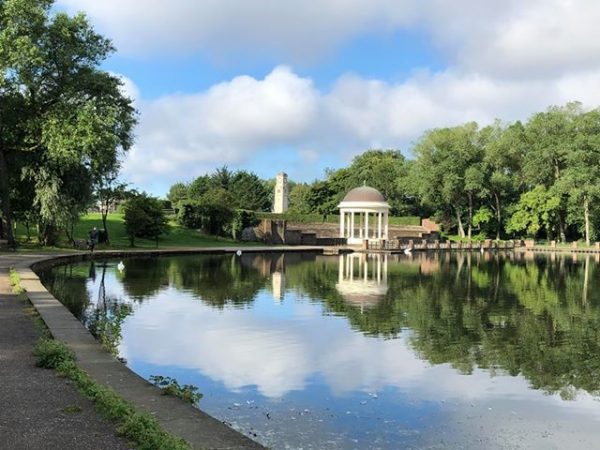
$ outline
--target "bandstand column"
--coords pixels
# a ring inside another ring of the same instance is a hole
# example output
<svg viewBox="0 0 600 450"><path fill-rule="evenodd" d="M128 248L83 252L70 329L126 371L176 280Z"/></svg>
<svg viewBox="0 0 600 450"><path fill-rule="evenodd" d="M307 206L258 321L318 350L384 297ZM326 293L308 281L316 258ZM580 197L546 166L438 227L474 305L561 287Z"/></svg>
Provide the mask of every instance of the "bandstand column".
<svg viewBox="0 0 600 450"><path fill-rule="evenodd" d="M378 214L378 230L377 234L378 239L381 239L382 237L382 214L380 211Z"/></svg>
<svg viewBox="0 0 600 450"><path fill-rule="evenodd" d="M351 213L347 213L345 217L346 223L346 233L345 237L349 238L350 237L351 223Z"/></svg>
<svg viewBox="0 0 600 450"><path fill-rule="evenodd" d="M368 239L369 237L369 212L365 212L365 222L364 227L365 239Z"/></svg>
<svg viewBox="0 0 600 450"><path fill-rule="evenodd" d="M359 214L358 233L358 237L362 239L363 237L363 217L362 213L357 213Z"/></svg>
<svg viewBox="0 0 600 450"><path fill-rule="evenodd" d="M345 236L345 214L343 210L341 210L340 213L340 238L344 238Z"/></svg>
<svg viewBox="0 0 600 450"><path fill-rule="evenodd" d="M350 222L351 220L350 234L350 238L354 238L355 226L355 215L354 211L352 212L351 213L351 217Z"/></svg>
<svg viewBox="0 0 600 450"><path fill-rule="evenodd" d="M388 229L388 225L389 221L388 212L385 212L384 217L384 239L389 240Z"/></svg>

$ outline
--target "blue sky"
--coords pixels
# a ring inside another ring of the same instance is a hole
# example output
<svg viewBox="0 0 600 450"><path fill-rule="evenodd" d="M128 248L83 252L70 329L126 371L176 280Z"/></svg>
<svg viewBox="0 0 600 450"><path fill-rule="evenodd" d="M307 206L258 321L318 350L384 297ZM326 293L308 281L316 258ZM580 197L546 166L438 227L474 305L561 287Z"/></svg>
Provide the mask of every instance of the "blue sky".
<svg viewBox="0 0 600 450"><path fill-rule="evenodd" d="M123 177L138 187L162 196L175 181L188 181L226 163L231 169L248 169L267 179L283 169L296 181L309 181L323 176L325 168L345 167L355 155L371 147L398 148L410 157L412 145L427 129L475 120L484 125L499 117L504 120L524 119L547 106L577 100L589 107L600 106L600 2L589 0L453 0L324 0L318 3L295 0L113 0L58 0L57 7L71 12L84 11L98 31L112 38L119 51L105 64L105 68L123 77L126 92L135 99L140 116L135 147L124 158Z"/></svg>

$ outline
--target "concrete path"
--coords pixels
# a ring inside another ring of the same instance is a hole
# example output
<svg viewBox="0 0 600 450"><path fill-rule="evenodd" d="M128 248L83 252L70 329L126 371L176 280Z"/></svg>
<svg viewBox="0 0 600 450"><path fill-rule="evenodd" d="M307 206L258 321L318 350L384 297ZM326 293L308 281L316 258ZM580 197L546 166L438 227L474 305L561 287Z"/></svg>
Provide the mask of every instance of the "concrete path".
<svg viewBox="0 0 600 450"><path fill-rule="evenodd" d="M88 254L38 254L0 253L0 381L12 377L11 383L0 383L0 448L21 449L62 449L79 448L116 449L127 448L126 443L119 440L109 426L100 422L93 412L93 407L80 398L66 382L55 377L53 372L34 368L31 350L37 338L32 321L24 312L25 303L8 294L8 267L16 266L29 299L54 337L63 342L75 353L78 365L98 383L111 388L127 401L153 415L166 430L188 441L194 449L218 449L225 450L260 449L264 447L196 408L176 398L162 395L160 391L107 353L80 322L57 300L46 290L30 267L34 263L45 260L87 259ZM216 253L235 252L236 248L211 248L207 249L175 249L152 251L110 251L94 253L94 257L122 257L141 254ZM50 435L63 436L58 431L64 427L87 439L98 438L98 442L68 444L60 440L52 443L45 438ZM57 414L68 404L83 405L90 415L73 417ZM49 380L70 390L71 396L66 395L56 387L43 384L28 397L28 387L43 378L45 384ZM280 251L286 248L244 248L243 252ZM322 248L305 248L293 247L288 251L324 250ZM36 416L36 421L17 423L25 417ZM77 417L85 417L87 428L76 421ZM53 405L48 409L38 408L37 403ZM27 436L32 434L38 437L36 442L28 440ZM56 430L47 427L57 420ZM4 404L4 398L10 398L11 403ZM114 446L109 437L116 440Z"/></svg>
<svg viewBox="0 0 600 450"><path fill-rule="evenodd" d="M54 371L36 368L32 354L32 349L39 336L31 317L26 312L28 303L11 294L11 288L8 281L6 264L2 264L6 267L0 268L0 448L13 450L56 449L67 450L74 449L113 449L118 450L132 448L127 441L117 436L114 426L100 418L92 404L81 396L69 382L56 376Z"/></svg>

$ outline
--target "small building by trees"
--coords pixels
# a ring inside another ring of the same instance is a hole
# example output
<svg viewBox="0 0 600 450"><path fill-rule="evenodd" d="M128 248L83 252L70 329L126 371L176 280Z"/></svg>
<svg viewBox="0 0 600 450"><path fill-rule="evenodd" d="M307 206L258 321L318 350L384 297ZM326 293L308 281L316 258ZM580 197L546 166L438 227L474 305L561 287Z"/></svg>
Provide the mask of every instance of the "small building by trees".
<svg viewBox="0 0 600 450"><path fill-rule="evenodd" d="M390 206L379 191L367 185L350 190L338 206L340 213L340 237L347 239L348 244L358 244L366 240L388 240L388 218Z"/></svg>

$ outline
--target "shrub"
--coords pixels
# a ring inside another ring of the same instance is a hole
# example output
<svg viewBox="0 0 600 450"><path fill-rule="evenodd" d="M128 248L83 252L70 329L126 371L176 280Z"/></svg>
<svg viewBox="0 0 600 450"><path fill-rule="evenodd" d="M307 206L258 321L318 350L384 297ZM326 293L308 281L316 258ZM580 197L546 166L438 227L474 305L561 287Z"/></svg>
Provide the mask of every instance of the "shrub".
<svg viewBox="0 0 600 450"><path fill-rule="evenodd" d="M234 216L234 212L231 207L232 201L231 197L227 192L220 188L215 188L207 192L196 201L190 200L181 201L178 205L178 212L177 219L180 224L188 228L195 229L201 229L208 234L219 235L223 236L227 234L232 220Z"/></svg>
<svg viewBox="0 0 600 450"><path fill-rule="evenodd" d="M202 209L200 205L197 201L188 200L184 200L179 202L177 206L177 222L181 225L187 228L194 229L202 229Z"/></svg>
<svg viewBox="0 0 600 450"><path fill-rule="evenodd" d="M158 199L149 196L145 194L138 194L128 200L124 206L124 219L126 232L129 238L131 246L135 246L135 238L159 239L157 238L168 231L168 227L161 203Z"/></svg>
<svg viewBox="0 0 600 450"><path fill-rule="evenodd" d="M259 223L259 221L255 213L251 211L241 210L236 210L230 223L228 228L232 238L238 240L241 238L241 235L244 228L255 226Z"/></svg>
<svg viewBox="0 0 600 450"><path fill-rule="evenodd" d="M34 348L33 354L36 358L36 366L48 369L55 369L65 362L70 362L74 361L75 357L74 353L70 350L61 342L45 338L39 341Z"/></svg>

